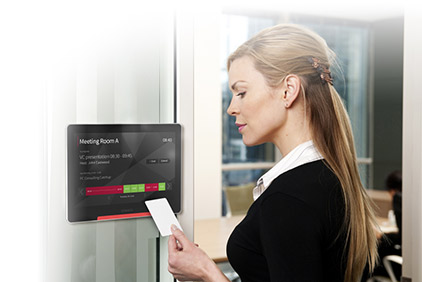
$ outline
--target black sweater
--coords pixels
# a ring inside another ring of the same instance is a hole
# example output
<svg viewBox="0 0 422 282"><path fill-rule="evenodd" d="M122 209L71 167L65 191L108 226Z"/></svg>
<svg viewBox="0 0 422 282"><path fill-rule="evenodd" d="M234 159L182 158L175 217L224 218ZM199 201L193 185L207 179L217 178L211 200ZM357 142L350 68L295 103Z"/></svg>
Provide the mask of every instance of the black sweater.
<svg viewBox="0 0 422 282"><path fill-rule="evenodd" d="M243 282L254 281L313 281L336 282L343 281L346 261L343 257L345 245L345 233L341 232L344 219L344 204L341 187L337 178L321 160L302 165L287 172L277 177L267 189L252 205L243 221L235 228L228 241L227 252L230 263Z"/></svg>

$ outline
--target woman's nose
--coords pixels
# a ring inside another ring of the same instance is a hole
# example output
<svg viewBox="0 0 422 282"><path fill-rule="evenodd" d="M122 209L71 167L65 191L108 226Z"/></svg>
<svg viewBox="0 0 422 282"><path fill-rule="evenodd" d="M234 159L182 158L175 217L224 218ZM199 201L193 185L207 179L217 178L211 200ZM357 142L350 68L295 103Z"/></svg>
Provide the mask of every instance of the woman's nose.
<svg viewBox="0 0 422 282"><path fill-rule="evenodd" d="M227 109L227 113L232 116L234 116L239 113L238 107L236 106L233 97L228 108Z"/></svg>

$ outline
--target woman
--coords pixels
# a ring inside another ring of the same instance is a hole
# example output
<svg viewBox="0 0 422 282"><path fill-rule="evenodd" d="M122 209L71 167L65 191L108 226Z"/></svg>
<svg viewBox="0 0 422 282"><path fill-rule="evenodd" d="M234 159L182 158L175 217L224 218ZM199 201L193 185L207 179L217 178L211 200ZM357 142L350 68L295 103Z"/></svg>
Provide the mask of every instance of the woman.
<svg viewBox="0 0 422 282"><path fill-rule="evenodd" d="M262 31L239 47L228 59L229 81L233 96L227 112L236 118L236 124L245 144L250 146L272 142L285 157L259 180L254 192L255 200L243 221L235 228L228 242L227 252L230 263L243 281L359 281L365 266L373 269L377 255L375 219L359 176L350 121L338 94L332 85L330 68L334 55L322 38L310 30L294 25L278 25ZM169 271L180 280L229 281L203 251L188 240L180 230L175 229L169 240Z"/></svg>

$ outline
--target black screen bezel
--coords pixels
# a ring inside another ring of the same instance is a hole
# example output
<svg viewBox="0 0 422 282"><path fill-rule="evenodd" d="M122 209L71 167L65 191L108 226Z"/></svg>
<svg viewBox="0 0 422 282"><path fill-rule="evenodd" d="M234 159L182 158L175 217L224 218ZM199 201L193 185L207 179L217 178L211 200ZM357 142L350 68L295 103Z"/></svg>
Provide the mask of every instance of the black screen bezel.
<svg viewBox="0 0 422 282"><path fill-rule="evenodd" d="M149 213L144 201L160 198L167 198L168 202L175 213L181 212L181 128L180 124L82 124L72 124L67 127L67 220L71 223L91 221L95 221L101 218L108 217L111 219L121 219L135 217L141 217L135 215ZM174 184L171 190L147 193L148 195L141 204L133 205L135 204L119 205L115 207L105 206L96 206L97 211L93 212L94 208L90 207L86 208L77 208L74 203L72 189L77 189L78 181L74 179L77 175L75 169L74 162L79 162L75 134L104 133L112 133L115 132L121 133L126 132L174 132L176 137L175 143L176 149L175 160L176 162Z"/></svg>

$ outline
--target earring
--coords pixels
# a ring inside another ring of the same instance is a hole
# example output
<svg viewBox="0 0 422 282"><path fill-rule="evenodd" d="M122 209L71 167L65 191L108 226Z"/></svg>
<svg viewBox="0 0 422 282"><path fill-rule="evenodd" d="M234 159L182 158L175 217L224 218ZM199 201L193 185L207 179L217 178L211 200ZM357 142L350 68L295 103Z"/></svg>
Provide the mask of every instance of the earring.
<svg viewBox="0 0 422 282"><path fill-rule="evenodd" d="M287 89L284 93L284 99L288 98L287 97L287 91L288 93ZM288 102L285 102L285 108L288 108L289 105Z"/></svg>

